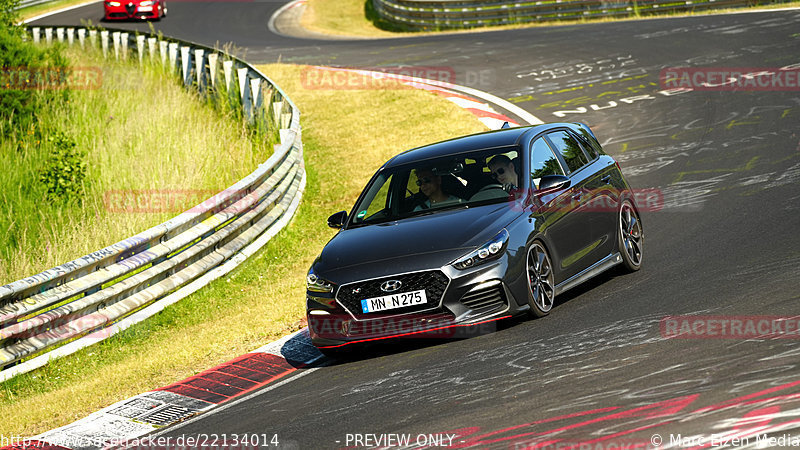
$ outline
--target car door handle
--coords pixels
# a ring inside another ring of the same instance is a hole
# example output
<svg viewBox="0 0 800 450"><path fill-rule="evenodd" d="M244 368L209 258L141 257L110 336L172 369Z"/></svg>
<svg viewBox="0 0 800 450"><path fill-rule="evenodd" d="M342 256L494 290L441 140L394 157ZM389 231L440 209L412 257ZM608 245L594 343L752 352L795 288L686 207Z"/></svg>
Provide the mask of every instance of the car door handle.
<svg viewBox="0 0 800 450"><path fill-rule="evenodd" d="M572 195L572 197L573 199L577 200L581 198L583 194L582 192L578 192Z"/></svg>
<svg viewBox="0 0 800 450"><path fill-rule="evenodd" d="M605 183L609 183L612 177L610 174L600 178L601 182Z"/></svg>

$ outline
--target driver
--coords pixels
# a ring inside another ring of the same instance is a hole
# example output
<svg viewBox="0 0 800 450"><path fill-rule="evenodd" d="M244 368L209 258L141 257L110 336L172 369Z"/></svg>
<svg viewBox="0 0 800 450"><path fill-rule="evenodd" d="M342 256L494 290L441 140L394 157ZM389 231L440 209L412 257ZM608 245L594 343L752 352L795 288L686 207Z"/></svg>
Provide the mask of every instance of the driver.
<svg viewBox="0 0 800 450"><path fill-rule="evenodd" d="M453 203L460 203L464 200L455 196L446 194L442 189L441 182L441 176L433 173L431 169L416 169L415 172L417 179L416 184L420 187L420 192L427 197L423 204L415 207L413 211L418 211L436 206Z"/></svg>
<svg viewBox="0 0 800 450"><path fill-rule="evenodd" d="M490 170L493 178L505 188L513 189L518 187L518 176L511 160L505 155L500 154L493 157L488 164Z"/></svg>

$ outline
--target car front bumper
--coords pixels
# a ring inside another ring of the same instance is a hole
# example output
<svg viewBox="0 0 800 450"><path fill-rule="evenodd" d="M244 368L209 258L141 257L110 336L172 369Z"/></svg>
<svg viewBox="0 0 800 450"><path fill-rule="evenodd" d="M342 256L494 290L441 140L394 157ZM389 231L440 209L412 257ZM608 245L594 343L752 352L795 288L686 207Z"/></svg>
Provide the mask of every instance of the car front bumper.
<svg viewBox="0 0 800 450"><path fill-rule="evenodd" d="M336 296L307 291L307 307L309 332L314 345L321 348L336 348L354 344L398 338L437 338L446 339L467 337L494 331L498 320L510 317L527 309L527 299L518 300L510 286L517 286L519 274L511 276L506 257L488 264L464 271L448 267L406 274L389 275L370 280L361 280L344 284L336 290ZM446 280L443 289L436 277L426 277L427 282L437 286L416 285L408 290L425 288L429 303L417 307L383 311L379 313L364 313L358 310L358 298L376 296L374 286L390 279L424 278L416 275L439 272ZM438 296L431 295L442 290ZM351 295L347 291L356 292Z"/></svg>
<svg viewBox="0 0 800 450"><path fill-rule="evenodd" d="M105 10L105 20L121 20L144 19L155 19L159 17L159 6L157 3L150 6L140 6L134 3L123 3L119 6L110 6L106 3L104 6Z"/></svg>

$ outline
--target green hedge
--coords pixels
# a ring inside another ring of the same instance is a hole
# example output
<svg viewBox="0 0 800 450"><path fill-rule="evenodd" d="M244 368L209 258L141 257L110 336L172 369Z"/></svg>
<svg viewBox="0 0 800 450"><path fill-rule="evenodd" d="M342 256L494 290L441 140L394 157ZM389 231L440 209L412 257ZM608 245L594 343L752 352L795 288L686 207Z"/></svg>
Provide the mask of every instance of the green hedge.
<svg viewBox="0 0 800 450"><path fill-rule="evenodd" d="M14 9L19 0L0 0L0 137L10 137L19 132L27 130L35 119L37 109L42 108L45 103L56 98L63 99L69 95L69 90L62 86L58 89L44 88L37 88L36 81L44 77L49 77L53 74L66 74L68 69L68 64L57 45L45 48L40 48L24 40L24 29L16 24L17 16Z"/></svg>

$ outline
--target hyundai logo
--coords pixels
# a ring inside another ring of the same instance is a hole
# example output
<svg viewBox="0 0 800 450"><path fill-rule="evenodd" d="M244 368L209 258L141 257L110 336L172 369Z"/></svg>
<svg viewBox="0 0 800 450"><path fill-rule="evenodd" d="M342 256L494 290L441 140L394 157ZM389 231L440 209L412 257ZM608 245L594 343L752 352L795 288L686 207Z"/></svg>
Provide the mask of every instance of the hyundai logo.
<svg viewBox="0 0 800 450"><path fill-rule="evenodd" d="M396 291L401 288L402 284L402 282L398 280L389 280L383 283L382 283L380 287L382 291L387 292L392 292Z"/></svg>

